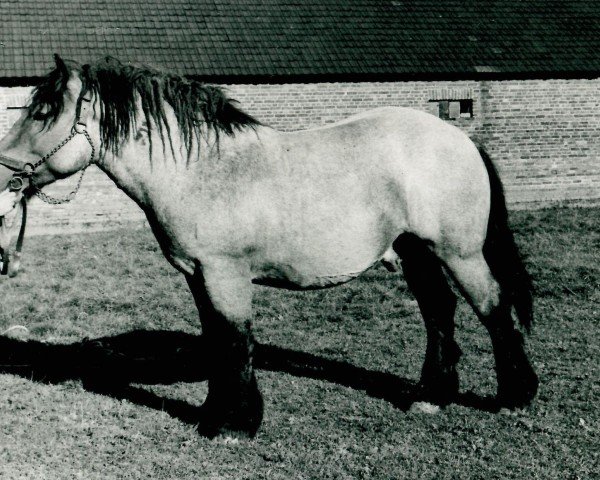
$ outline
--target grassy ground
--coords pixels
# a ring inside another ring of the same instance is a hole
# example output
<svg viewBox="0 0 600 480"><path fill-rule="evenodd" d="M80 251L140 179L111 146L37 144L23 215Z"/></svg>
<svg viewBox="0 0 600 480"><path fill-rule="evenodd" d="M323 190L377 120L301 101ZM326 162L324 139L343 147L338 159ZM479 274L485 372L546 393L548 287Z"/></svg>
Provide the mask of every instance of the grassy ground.
<svg viewBox="0 0 600 480"><path fill-rule="evenodd" d="M195 372L189 362L175 363L169 385L135 385L112 395L98 395L78 378L77 364L94 350L77 343L87 337L111 337L138 329L184 332L174 338L162 333L118 337L126 349L155 351L166 355L174 345L195 345L200 333L196 314L182 278L165 261L148 231L125 231L72 236L35 237L27 241L22 276L1 282L0 331L18 323L30 331L21 337L31 349L41 351L33 368L5 364L31 362L16 355L23 344L16 340L2 344L0 371L9 372L0 375L0 479L113 479L282 478L530 479L598 479L600 432L598 365L600 357L600 209L560 209L513 213L513 224L536 286L536 326L527 346L542 381L539 394L531 408L511 413L490 411L489 397L496 389L489 340L464 301L457 312L457 338L465 353L460 365L463 400L431 415L405 409L412 383L418 378L426 340L418 309L401 278L376 267L357 281L335 289L306 293L293 293L257 287L255 332L262 345L259 376L266 407L264 424L254 441L199 438L190 418L206 394L206 382L176 382ZM137 364L144 382L158 379L164 360ZM108 376L123 373L106 367Z"/></svg>

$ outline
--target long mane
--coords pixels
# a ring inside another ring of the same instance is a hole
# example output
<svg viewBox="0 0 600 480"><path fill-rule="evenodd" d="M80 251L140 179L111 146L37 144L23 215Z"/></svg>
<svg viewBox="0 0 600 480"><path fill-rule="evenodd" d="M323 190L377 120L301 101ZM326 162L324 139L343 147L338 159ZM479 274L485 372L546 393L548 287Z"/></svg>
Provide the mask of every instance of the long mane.
<svg viewBox="0 0 600 480"><path fill-rule="evenodd" d="M117 154L123 141L129 136L139 121L144 119L148 130L156 126L164 147L167 139L173 149L171 130L165 112L166 102L173 110L189 156L194 140L198 141L203 126L214 130L217 136L222 132L231 135L245 127L257 126L261 123L237 107L237 101L228 98L221 88L177 75L168 74L149 67L124 64L112 57L106 57L95 63L83 65L71 61L56 68L43 78L34 90L29 107L29 115L42 117L45 126L56 121L64 109L64 95L67 89L67 82L72 70L78 73L83 85L78 105L86 94L91 93L99 100L100 128L102 147ZM138 118L138 104L143 112L143 119Z"/></svg>

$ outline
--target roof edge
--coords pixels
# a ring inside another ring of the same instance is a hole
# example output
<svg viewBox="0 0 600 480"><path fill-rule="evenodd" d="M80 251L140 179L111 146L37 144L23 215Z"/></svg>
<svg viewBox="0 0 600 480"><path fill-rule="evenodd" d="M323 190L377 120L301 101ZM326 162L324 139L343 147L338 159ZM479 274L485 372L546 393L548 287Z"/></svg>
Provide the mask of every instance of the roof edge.
<svg viewBox="0 0 600 480"><path fill-rule="evenodd" d="M473 72L451 73L433 73L429 72L417 73L361 73L282 75L188 75L186 77L209 83L230 84L284 84L288 83L297 84L304 83L381 82L438 81L478 81L495 80L499 81L520 80L529 80L596 79L600 78L600 69L592 71L538 72Z"/></svg>
<svg viewBox="0 0 600 480"><path fill-rule="evenodd" d="M536 71L528 72L471 72L433 73L429 72L415 73L343 73L321 74L307 74L243 75L237 74L215 75L184 75L188 78L208 83L223 84L291 84L314 83L343 83L380 82L437 81L499 81L522 80L571 80L575 79L588 80L600 78L600 68L599 70L583 71L576 70L559 72ZM0 76L0 87L19 87L34 86L40 82L43 77L39 76L5 77Z"/></svg>
<svg viewBox="0 0 600 480"><path fill-rule="evenodd" d="M33 77L0 77L0 87L20 87L33 86L37 84L43 78L40 76Z"/></svg>

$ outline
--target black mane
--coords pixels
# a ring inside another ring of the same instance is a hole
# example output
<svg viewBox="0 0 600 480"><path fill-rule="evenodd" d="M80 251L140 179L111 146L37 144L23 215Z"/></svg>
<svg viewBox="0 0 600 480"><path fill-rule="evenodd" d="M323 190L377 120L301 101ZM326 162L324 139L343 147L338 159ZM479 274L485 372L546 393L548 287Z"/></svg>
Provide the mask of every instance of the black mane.
<svg viewBox="0 0 600 480"><path fill-rule="evenodd" d="M257 126L261 123L238 108L235 100L228 98L221 88L183 77L164 73L149 67L124 64L113 58L107 57L95 63L82 65L71 61L68 66L57 57L57 67L44 77L34 90L29 108L29 115L44 121L45 127L57 120L64 108L64 98L70 73L75 70L83 83L83 87L78 105L86 94L93 93L99 101L101 139L103 148L118 153L122 141L128 137L138 121L136 103L140 101L147 128L157 127L164 145L166 134L172 149L171 134L166 118L164 107L164 101L173 109L189 155L194 139L198 140L203 125L214 130L217 135L222 132L230 135L243 128Z"/></svg>

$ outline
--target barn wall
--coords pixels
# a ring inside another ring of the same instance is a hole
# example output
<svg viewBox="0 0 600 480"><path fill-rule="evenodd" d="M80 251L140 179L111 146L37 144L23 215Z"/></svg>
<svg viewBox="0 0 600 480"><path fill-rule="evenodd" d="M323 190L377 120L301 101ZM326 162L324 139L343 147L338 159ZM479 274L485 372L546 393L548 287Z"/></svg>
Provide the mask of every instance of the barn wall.
<svg viewBox="0 0 600 480"><path fill-rule="evenodd" d="M586 202L600 201L600 85L600 79L592 80L549 80L462 82L418 82L261 85L257 86L239 85L229 87L232 96L260 119L265 119L276 128L290 130L334 122L353 113L385 105L407 106L437 114L438 104L429 100L445 88L458 93L472 93L474 118L449 120L484 145L499 168L511 207L523 208L579 200Z"/></svg>
<svg viewBox="0 0 600 480"><path fill-rule="evenodd" d="M508 200L512 208L535 207L567 202L600 203L600 115L600 80L558 80L431 82L339 83L264 85L227 85L231 96L239 100L244 108L265 123L282 130L300 129L330 123L358 112L385 105L401 105L437 113L439 104L429 101L447 93L453 98L469 96L473 99L473 118L462 118L450 121L484 144L497 164L506 187ZM111 183L99 169L90 168L77 199L70 205L48 206L34 200L31 206L31 223L35 230L75 230L109 227L132 222L143 223L142 211ZM6 107L23 105L30 89L20 88L0 88L0 136L4 134L20 112ZM48 193L67 194L74 185L76 179L68 179L55 186L47 187Z"/></svg>

